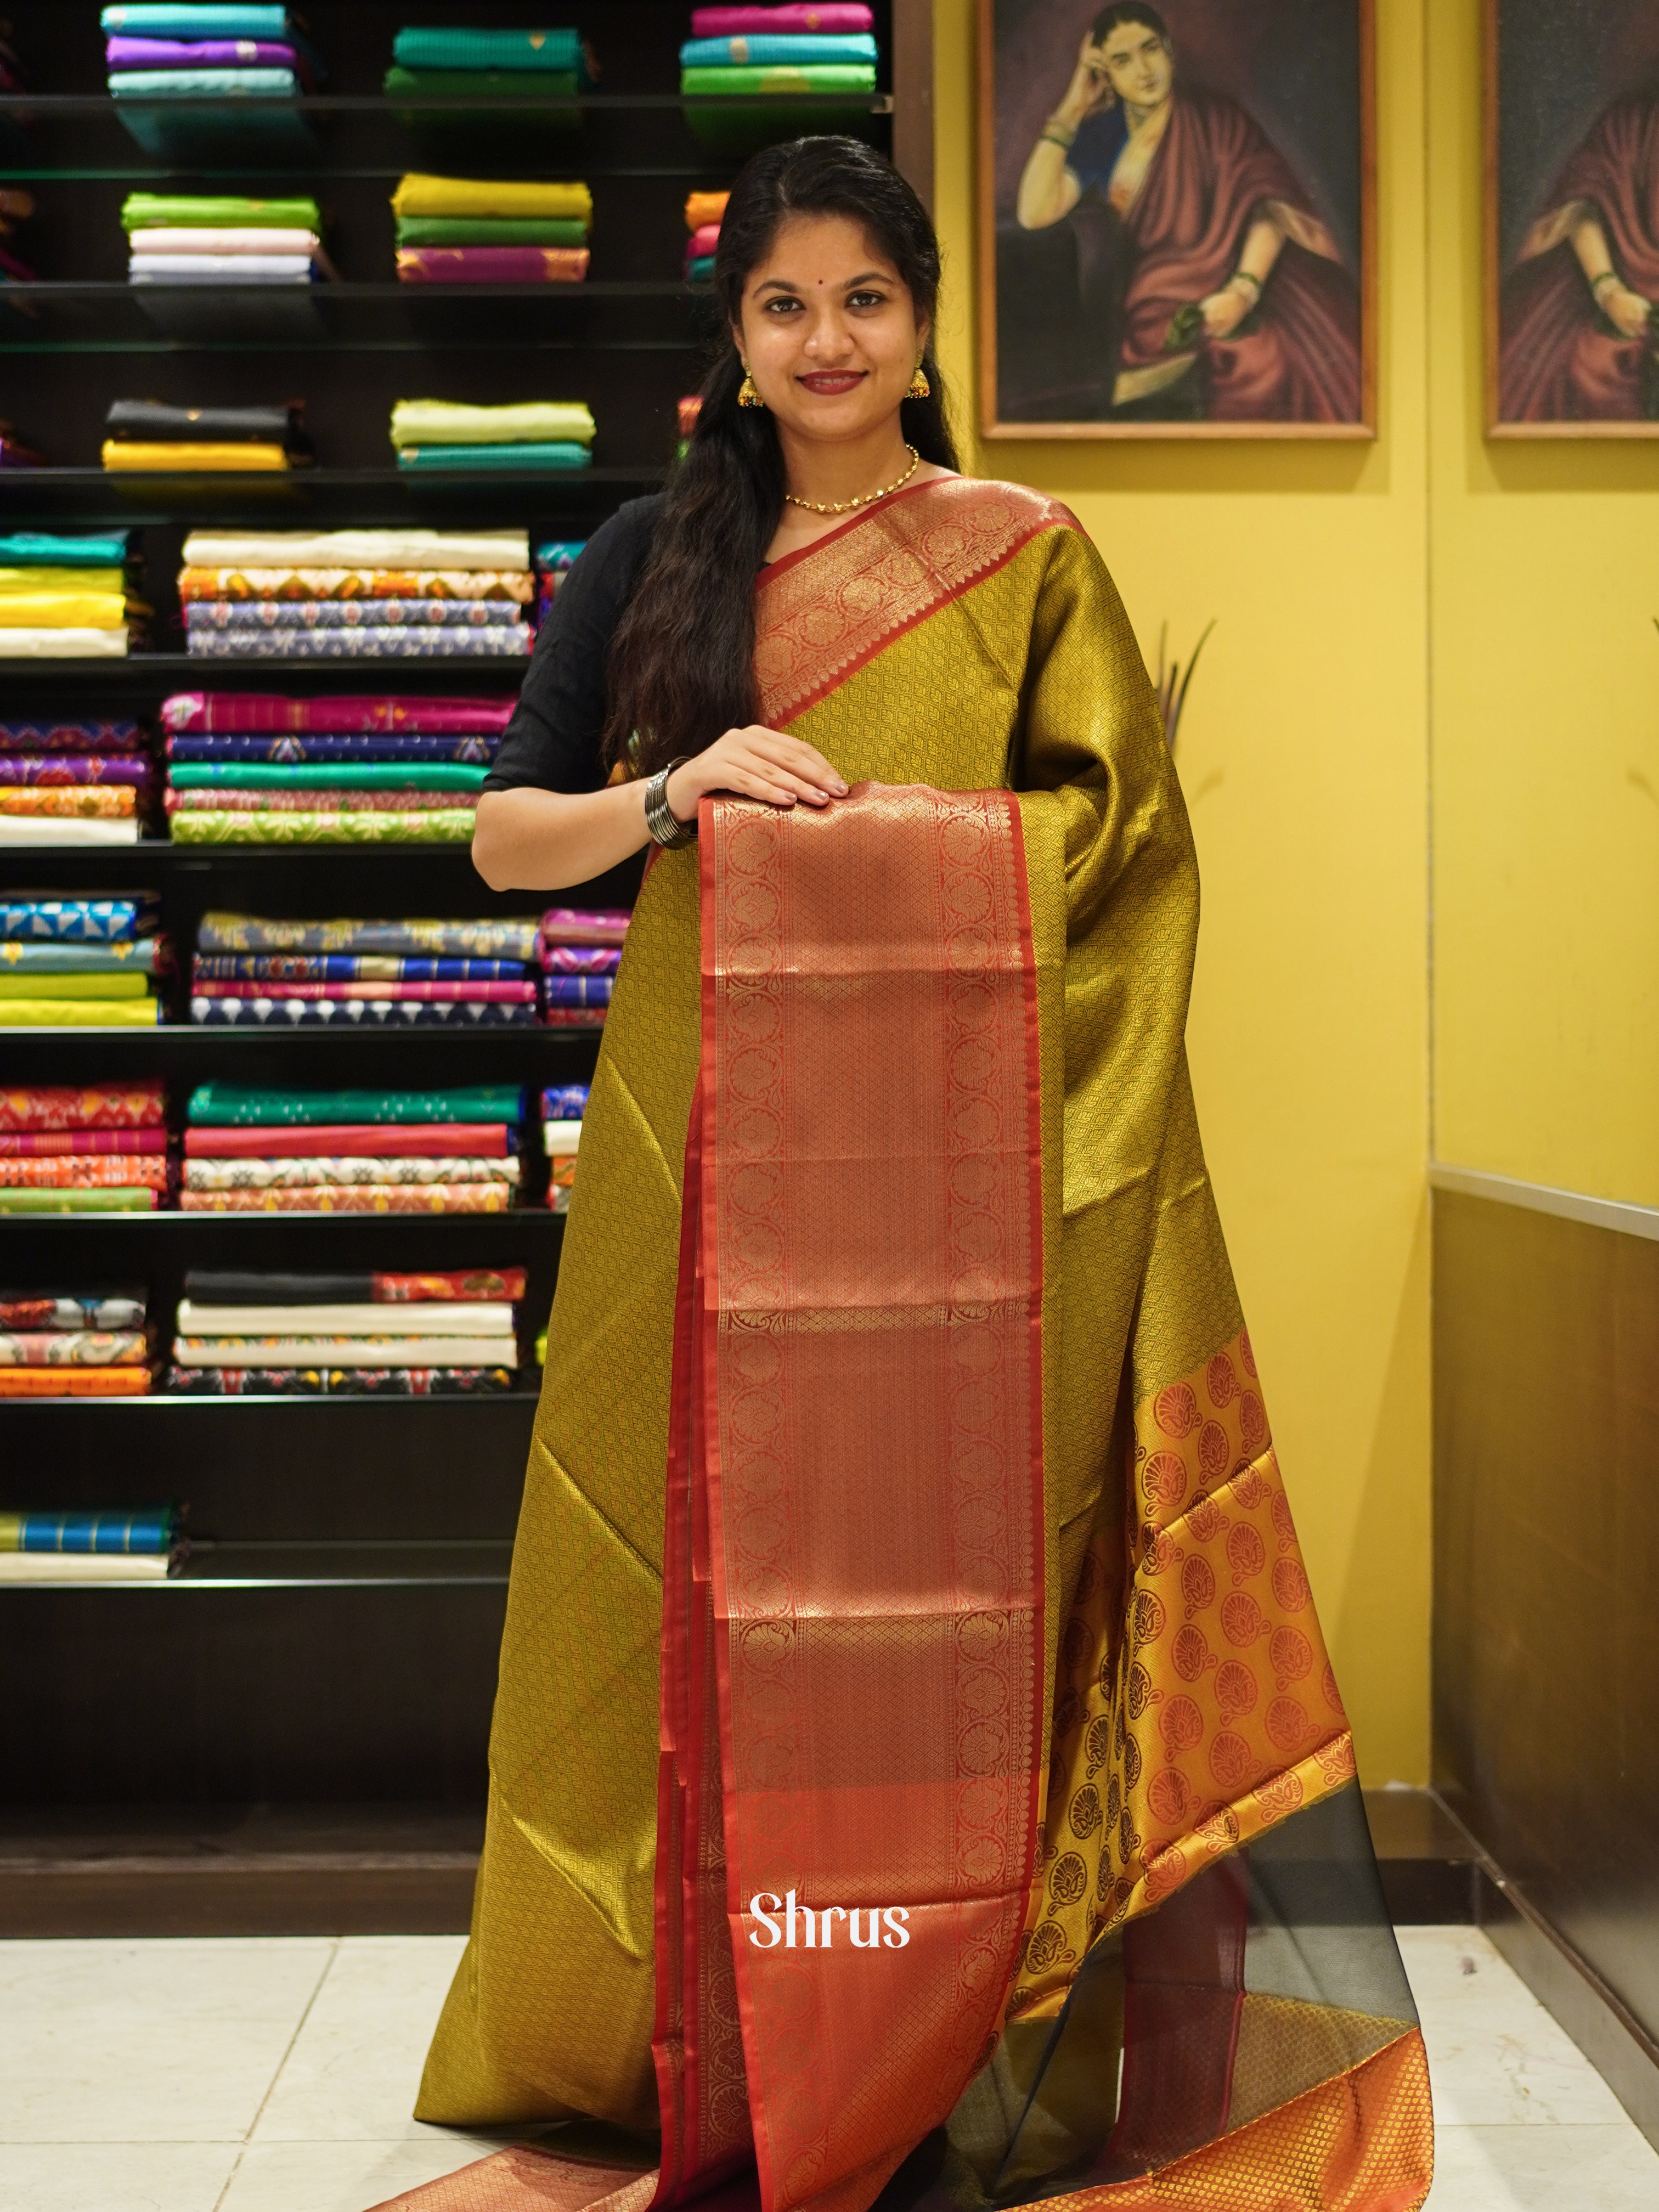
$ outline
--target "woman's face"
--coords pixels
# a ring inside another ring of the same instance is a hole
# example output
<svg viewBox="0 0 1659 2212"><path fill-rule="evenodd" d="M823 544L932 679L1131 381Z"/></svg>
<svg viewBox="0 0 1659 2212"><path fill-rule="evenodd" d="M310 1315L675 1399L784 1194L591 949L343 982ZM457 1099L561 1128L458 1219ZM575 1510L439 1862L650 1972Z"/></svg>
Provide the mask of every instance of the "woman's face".
<svg viewBox="0 0 1659 2212"><path fill-rule="evenodd" d="M1174 72L1173 55L1163 39L1149 25L1131 21L1116 25L1094 49L1116 95L1124 102L1143 109L1158 106L1168 98L1172 88Z"/></svg>
<svg viewBox="0 0 1659 2212"><path fill-rule="evenodd" d="M837 216L800 216L786 218L746 280L736 339L757 391L781 425L808 437L835 441L859 439L897 411L923 349L927 326L919 324L910 295L896 270L853 219Z"/></svg>

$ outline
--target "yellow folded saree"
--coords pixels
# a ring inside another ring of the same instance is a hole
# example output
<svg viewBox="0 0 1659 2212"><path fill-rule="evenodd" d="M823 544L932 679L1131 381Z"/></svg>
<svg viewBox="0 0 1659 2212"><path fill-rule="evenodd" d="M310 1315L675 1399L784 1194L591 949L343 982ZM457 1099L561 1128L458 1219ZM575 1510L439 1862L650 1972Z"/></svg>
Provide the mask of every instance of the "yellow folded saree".
<svg viewBox="0 0 1659 2212"><path fill-rule="evenodd" d="M266 473L287 471L292 464L283 447L275 443L196 441L161 442L111 440L105 441L100 453L105 470L116 472L209 472Z"/></svg>
<svg viewBox="0 0 1659 2212"><path fill-rule="evenodd" d="M947 479L904 491L763 573L756 602L760 718L818 745L854 787L823 815L706 801L698 848L654 855L629 930L584 1125L514 1560L491 1747L489 1819L469 1942L426 2065L419 2118L495 2127L580 2112L635 2133L574 2158L514 2150L396 2201L421 2212L669 2204L862 2212L873 2203L952 2212L1047 2200L1073 2212L1409 2212L1428 2192L1431 2135L1424 2050L1371 1859L1346 1722L1318 1626L1199 1143L1183 1048L1198 895L1188 821L1133 635L1094 549L1064 508L1018 487Z"/></svg>
<svg viewBox="0 0 1659 2212"><path fill-rule="evenodd" d="M397 216L546 217L578 220L591 224L592 203L589 187L582 182L540 183L498 179L470 179L410 173L402 179L390 204Z"/></svg>

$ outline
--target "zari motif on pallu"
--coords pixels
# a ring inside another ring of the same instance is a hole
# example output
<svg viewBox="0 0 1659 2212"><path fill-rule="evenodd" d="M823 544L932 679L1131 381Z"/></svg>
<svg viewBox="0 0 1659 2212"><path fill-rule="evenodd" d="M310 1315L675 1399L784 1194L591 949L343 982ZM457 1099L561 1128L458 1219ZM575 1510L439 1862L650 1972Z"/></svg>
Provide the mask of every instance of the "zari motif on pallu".
<svg viewBox="0 0 1659 2212"><path fill-rule="evenodd" d="M586 1108L515 1555L492 1738L489 1818L469 1943L428 2060L420 2118L496 2127L576 2113L663 2139L659 2168L515 2151L396 2201L410 2212L641 2211L708 2191L724 2212L973 2212L1048 2197L1081 2212L1413 2212L1430 2186L1431 2130L1420 2036L1381 1899L1339 1698L1307 1586L1199 1141L1182 1044L1198 909L1192 841L1150 685L1109 578L1066 511L1019 488L953 480L913 488L766 570L756 601L761 717L817 744L858 793L847 807L765 823L738 804L708 810L699 850L656 856L637 904ZM994 1296L951 1277L955 1210L990 1207L1022 1162L1035 1173L1029 1458L1011 1438L1011 1352L990 1352L1020 1279ZM973 959L943 961L914 903L945 896L964 820L1001 811L1019 866L983 883ZM915 1904L902 1948L770 1947L750 1901L793 1889L797 1910ZM944 1061L950 1078L993 1085L965 1115L920 1103L938 1033L916 1008L964 975L988 994ZM1034 1120L998 1084L998 990L1017 976L1029 1010ZM1040 1510L1022 1523L1014 1462L1041 1480ZM902 1292L870 1254L914 1251ZM594 1393L592 1375L627 1370L629 1392ZM903 1126L873 1141L884 1097Z"/></svg>

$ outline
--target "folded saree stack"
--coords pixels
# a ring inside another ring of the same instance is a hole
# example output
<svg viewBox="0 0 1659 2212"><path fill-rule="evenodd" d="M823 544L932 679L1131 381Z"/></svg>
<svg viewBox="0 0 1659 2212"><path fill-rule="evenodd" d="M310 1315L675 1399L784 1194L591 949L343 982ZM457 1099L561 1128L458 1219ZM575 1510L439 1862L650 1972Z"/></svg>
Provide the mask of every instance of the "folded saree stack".
<svg viewBox="0 0 1659 2212"><path fill-rule="evenodd" d="M0 1511L0 1583L128 1582L164 1578L184 1555L179 1516L175 1507L104 1512Z"/></svg>
<svg viewBox="0 0 1659 2212"><path fill-rule="evenodd" d="M589 1085L572 1084L546 1088L542 1099L544 1151L550 1163L548 1207L557 1213L568 1211L574 1185L581 1124L590 1094Z"/></svg>
<svg viewBox="0 0 1659 2212"><path fill-rule="evenodd" d="M720 229L729 193L702 191L690 192L684 204L684 218L689 236L685 248L684 274L690 284L712 281Z"/></svg>
<svg viewBox="0 0 1659 2212"><path fill-rule="evenodd" d="M392 529L317 533L193 532L185 540L179 589L192 657L267 659L453 658L522 654L532 641L525 615L535 595L526 532L466 533Z"/></svg>
<svg viewBox="0 0 1659 2212"><path fill-rule="evenodd" d="M94 1290L0 1290L0 1399L135 1396L147 1394L151 1386L150 1342L147 1328L147 1297L143 1289L130 1287ZM5 1545L4 1520L0 1517L0 1547Z"/></svg>
<svg viewBox="0 0 1659 2212"><path fill-rule="evenodd" d="M580 282L588 272L592 195L586 183L477 179L412 173L404 176L392 200L397 230L397 275L402 283L527 284Z"/></svg>
<svg viewBox="0 0 1659 2212"><path fill-rule="evenodd" d="M595 426L592 413L584 403L543 401L492 406L475 406L434 400L400 400L393 406L390 434L399 468L421 472L471 470L503 473L581 469L589 466Z"/></svg>
<svg viewBox="0 0 1659 2212"><path fill-rule="evenodd" d="M324 72L318 54L304 42L284 5L224 4L110 5L101 14L110 91L127 131L148 154L182 164L240 143L245 155L257 152L291 160L313 151L315 143L292 101L313 91Z"/></svg>
<svg viewBox="0 0 1659 2212"><path fill-rule="evenodd" d="M0 1090L0 1213L150 1212L167 1201L170 1181L163 1085L159 1083L121 1083L101 1085L7 1087Z"/></svg>
<svg viewBox="0 0 1659 2212"><path fill-rule="evenodd" d="M511 1390L519 1361L514 1302L524 1295L523 1268L415 1273L298 1274L192 1271L186 1274L167 1385L169 1390L210 1395L455 1395Z"/></svg>
<svg viewBox="0 0 1659 2212"><path fill-rule="evenodd" d="M0 658L125 658L132 632L149 610L128 594L127 535L124 531L92 536L27 532L0 535Z"/></svg>
<svg viewBox="0 0 1659 2212"><path fill-rule="evenodd" d="M522 1093L513 1086L462 1087L440 1091L252 1089L210 1083L195 1090L188 1107L181 1211L196 1212L470 1213L507 1212L512 1204L519 1178L518 1140L523 1110Z"/></svg>
<svg viewBox="0 0 1659 2212"><path fill-rule="evenodd" d="M192 976L191 1019L215 1026L465 1029L534 1026L537 1012L534 924L512 921L334 921L313 923L280 921L211 912L201 920ZM403 1179L434 1182L477 1179L471 1171L516 1180L517 1164L486 1169L465 1158L459 1167L429 1168ZM365 1173L358 1181L398 1180Z"/></svg>
<svg viewBox="0 0 1659 2212"><path fill-rule="evenodd" d="M552 605L563 580L585 547L585 541L550 541L537 548L534 556L535 589L536 594L532 615L533 625L538 629Z"/></svg>
<svg viewBox="0 0 1659 2212"><path fill-rule="evenodd" d="M156 907L149 899L118 900L50 899L0 890L0 1025L38 1027L94 1026L155 1027L163 1015L159 981L173 965L167 939L155 930ZM89 938L79 932L86 911L107 907L135 916L131 933L115 941ZM0 774L9 764L0 756Z"/></svg>
<svg viewBox="0 0 1659 2212"><path fill-rule="evenodd" d="M173 471L194 473L280 473L310 462L313 450L305 432L303 400L276 406L185 408L149 399L123 399L112 402L106 416L106 438L100 454L105 469L118 472Z"/></svg>
<svg viewBox="0 0 1659 2212"><path fill-rule="evenodd" d="M122 221L129 247L130 284L220 287L309 285L315 278L334 276L321 244L322 217L316 201L307 196L260 200L230 195L163 195L135 191L123 203Z"/></svg>
<svg viewBox="0 0 1659 2212"><path fill-rule="evenodd" d="M259 694L174 694L162 707L169 757L168 815L174 843L466 842L471 836L477 798L510 713L510 702L448 696L288 699Z"/></svg>
<svg viewBox="0 0 1659 2212"><path fill-rule="evenodd" d="M875 89L878 52L871 9L844 4L714 7L694 10L691 39L680 46L681 92L693 100L686 117L695 135L713 150L735 151L775 139L859 126ZM817 95L809 105L800 95Z"/></svg>
<svg viewBox="0 0 1659 2212"><path fill-rule="evenodd" d="M578 31L490 31L487 28L445 28L422 24L398 33L392 42L392 67L385 75L385 92L416 108L423 99L446 101L441 114L468 124L512 124L514 113L497 108L448 108L465 95L536 102L532 112L538 122L577 122L580 116L568 106L593 80L591 57ZM539 101L549 101L549 112L541 110Z"/></svg>
<svg viewBox="0 0 1659 2212"><path fill-rule="evenodd" d="M137 722L122 719L63 720L49 716L35 720L0 721L0 843L129 845L137 842L154 797L157 771L146 732Z"/></svg>
<svg viewBox="0 0 1659 2212"><path fill-rule="evenodd" d="M539 956L543 971L543 1021L549 1026L597 1029L603 1026L631 915L628 910L585 910L555 908L543 915L539 938Z"/></svg>

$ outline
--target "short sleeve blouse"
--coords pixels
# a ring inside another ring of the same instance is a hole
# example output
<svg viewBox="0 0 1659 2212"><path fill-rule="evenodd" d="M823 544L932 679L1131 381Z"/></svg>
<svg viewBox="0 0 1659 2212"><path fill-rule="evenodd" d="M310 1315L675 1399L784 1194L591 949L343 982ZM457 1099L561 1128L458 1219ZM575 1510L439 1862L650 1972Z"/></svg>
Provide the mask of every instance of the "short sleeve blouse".
<svg viewBox="0 0 1659 2212"><path fill-rule="evenodd" d="M569 570L539 631L518 704L483 787L486 792L530 787L570 793L599 789L608 779L600 744L606 709L605 669L610 641L648 555L661 500L650 496L628 501L599 529Z"/></svg>

